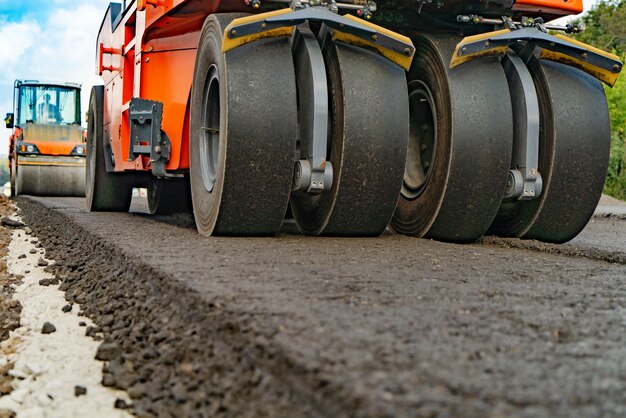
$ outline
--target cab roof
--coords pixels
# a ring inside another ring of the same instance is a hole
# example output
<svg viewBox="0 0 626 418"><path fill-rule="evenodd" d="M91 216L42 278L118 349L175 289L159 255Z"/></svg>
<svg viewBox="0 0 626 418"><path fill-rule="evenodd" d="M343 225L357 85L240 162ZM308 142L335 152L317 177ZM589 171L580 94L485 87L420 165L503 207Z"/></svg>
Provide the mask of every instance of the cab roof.
<svg viewBox="0 0 626 418"><path fill-rule="evenodd" d="M54 86L81 89L81 83L67 82L47 81L31 80L15 80L14 87L25 86Z"/></svg>

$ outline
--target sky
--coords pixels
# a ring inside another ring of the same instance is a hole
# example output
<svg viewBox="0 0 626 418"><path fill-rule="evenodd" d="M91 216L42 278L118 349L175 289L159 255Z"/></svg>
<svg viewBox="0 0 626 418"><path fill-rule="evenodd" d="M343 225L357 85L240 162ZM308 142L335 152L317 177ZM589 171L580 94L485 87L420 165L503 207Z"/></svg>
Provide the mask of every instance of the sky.
<svg viewBox="0 0 626 418"><path fill-rule="evenodd" d="M52 81L70 81L82 84L82 109L81 113L84 125L84 115L88 106L90 90L93 85L103 83L95 73L95 53L97 33L109 2L108 0L0 0L0 117L12 111L13 83L15 79L30 79ZM8 150L8 138L11 132L0 126L0 154L6 154ZM598 0L585 0L585 9L590 7Z"/></svg>
<svg viewBox="0 0 626 418"><path fill-rule="evenodd" d="M15 79L29 79L51 81L70 81L82 84L81 102L83 125L91 87L95 84L102 84L102 80L95 73L95 50L97 33L109 3L107 0L0 0L0 116L4 119L5 114L12 111L13 84ZM3 123L0 129L0 154L7 154L10 130L6 130Z"/></svg>

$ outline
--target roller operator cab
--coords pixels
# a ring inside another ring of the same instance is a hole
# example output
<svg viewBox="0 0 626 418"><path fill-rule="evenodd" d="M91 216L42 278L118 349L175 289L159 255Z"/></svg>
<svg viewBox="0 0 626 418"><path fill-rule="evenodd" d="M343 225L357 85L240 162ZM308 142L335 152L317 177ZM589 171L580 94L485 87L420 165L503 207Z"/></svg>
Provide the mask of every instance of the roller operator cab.
<svg viewBox="0 0 626 418"><path fill-rule="evenodd" d="M9 152L9 162L12 196L23 194L55 196L85 196L85 152L86 148L84 130L80 118L80 85L73 83L43 83L31 80L14 82L14 112L6 115L6 127L13 130L10 137Z"/></svg>
<svg viewBox="0 0 626 418"><path fill-rule="evenodd" d="M96 44L96 68L104 83L91 91L87 140L87 207L93 211L128 211L133 187L147 187L150 213L193 212L199 232L206 235L276 235L287 217L306 235L376 236L389 227L400 234L469 243L487 234L563 242L575 237L589 221L601 193L608 163L610 128L603 83L613 86L623 66L618 57L565 36L580 30L577 26L548 24L548 20L582 11L582 0L503 0L481 1L421 0L140 0L109 4Z"/></svg>

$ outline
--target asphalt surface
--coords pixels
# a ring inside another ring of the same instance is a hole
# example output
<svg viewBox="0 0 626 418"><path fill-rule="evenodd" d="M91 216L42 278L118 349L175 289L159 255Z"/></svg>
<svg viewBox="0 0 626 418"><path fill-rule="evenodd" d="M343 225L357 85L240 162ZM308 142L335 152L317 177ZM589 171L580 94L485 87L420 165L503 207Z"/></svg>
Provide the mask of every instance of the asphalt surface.
<svg viewBox="0 0 626 418"><path fill-rule="evenodd" d="M605 215L595 217L579 238L563 246L490 238L473 245L457 245L387 234L377 238L316 238L288 235L272 238L206 238L197 234L189 217L153 218L142 214L86 213L81 199L19 198L21 215L46 247L49 257L60 261L56 269L69 300L79 302L104 334L102 353L107 361L103 383L127 389L134 402L133 412L139 416L298 417L626 417L626 219Z"/></svg>

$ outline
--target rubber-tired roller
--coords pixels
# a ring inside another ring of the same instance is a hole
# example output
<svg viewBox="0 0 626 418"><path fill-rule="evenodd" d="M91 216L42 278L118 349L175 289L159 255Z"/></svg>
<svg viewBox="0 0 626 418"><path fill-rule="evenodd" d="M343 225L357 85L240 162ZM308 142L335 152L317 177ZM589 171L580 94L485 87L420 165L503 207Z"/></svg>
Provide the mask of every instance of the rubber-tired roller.
<svg viewBox="0 0 626 418"><path fill-rule="evenodd" d="M600 195L608 159L609 125L602 83L614 84L623 66L617 57L548 30L577 33L578 27L547 25L544 20L580 11L581 1L538 0L478 2L420 0L412 2L297 0L227 2L144 0L123 8L112 2L98 38L97 66L106 85L92 91L88 132L87 201L90 210L128 210L132 187L148 187L151 214L193 210L199 232L206 235L278 235L288 217L305 235L376 236L389 227L401 234L460 242L473 241L488 233L561 242L573 238L586 224ZM121 77L130 64L133 76Z"/></svg>

